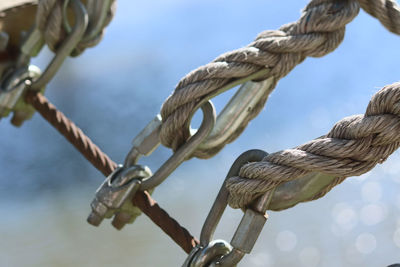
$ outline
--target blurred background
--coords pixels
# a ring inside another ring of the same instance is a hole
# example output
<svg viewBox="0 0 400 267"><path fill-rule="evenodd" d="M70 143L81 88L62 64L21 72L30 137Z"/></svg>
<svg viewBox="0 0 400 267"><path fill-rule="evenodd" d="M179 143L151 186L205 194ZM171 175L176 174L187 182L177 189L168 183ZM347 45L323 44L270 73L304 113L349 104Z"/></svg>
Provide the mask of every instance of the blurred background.
<svg viewBox="0 0 400 267"><path fill-rule="evenodd" d="M117 13L102 42L79 57L67 60L47 89L46 96L84 131L115 161L122 162L129 149L132 138L159 112L161 104L172 91L178 80L191 70L212 60L221 53L247 45L263 30L273 29L299 18L300 10L309 2L304 0L266 1L194 1L172 0L133 1L118 0ZM98 229L85 222L94 193L105 177L93 167L43 119L37 114L20 128L13 127L6 118L0 121L0 163L0 266L181 266L186 254L144 215L118 232L105 220ZM210 160L193 159L183 164L152 195L164 208L193 234L199 236L201 226L229 168L239 154L253 147L272 152L293 147L328 132L335 122L346 116L363 113L371 96L383 86L399 80L400 37L390 33L376 20L361 11L358 17L348 25L345 40L337 50L321 59L309 58L280 81L263 111L237 140ZM349 178L321 200L298 205L290 210L269 213L270 217L252 253L244 258L238 266L386 266L400 261L400 154L396 151L388 160L366 175ZM241 212L228 209L215 236L229 241L241 217ZM156 170L172 153L163 147L141 162ZM228 92L212 100L219 111L234 92ZM35 62L42 67L52 54L46 53Z"/></svg>

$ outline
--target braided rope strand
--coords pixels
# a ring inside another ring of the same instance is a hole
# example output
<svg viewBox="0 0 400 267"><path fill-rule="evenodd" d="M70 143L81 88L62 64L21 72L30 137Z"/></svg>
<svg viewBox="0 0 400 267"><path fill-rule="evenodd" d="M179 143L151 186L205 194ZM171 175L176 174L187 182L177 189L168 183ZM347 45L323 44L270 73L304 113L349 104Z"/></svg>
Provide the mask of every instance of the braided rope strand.
<svg viewBox="0 0 400 267"><path fill-rule="evenodd" d="M364 115L356 115L345 118L338 122L327 135L311 141L297 147L270 154L260 162L246 164L241 169L238 177L232 177L227 182L227 187L230 193L229 204L235 208L242 208L248 205L258 196L285 182L300 178L312 172L318 172L333 175L337 178L332 185L308 200L312 200L323 196L337 184L343 181L345 177L362 175L370 170L379 163L383 163L400 145L400 99L400 82L384 87L373 96Z"/></svg>
<svg viewBox="0 0 400 267"><path fill-rule="evenodd" d="M282 26L279 30L267 31L260 34L254 42L243 48L223 54L210 63L195 70L186 75L178 84L173 93L164 103L161 110L161 114L163 118L163 124L160 135L162 143L166 146L176 149L189 137L189 132L183 126L196 105L202 98L211 93L235 79L246 77L264 68L271 68L270 76L274 76L276 81L288 74L295 66L303 61L307 56L320 57L332 51L340 44L344 37L345 27L359 12L358 1L329 1L313 0L304 10L299 20L293 23ZM241 128L228 139L232 141L241 133L249 121L261 111L266 99L265 97L249 115ZM198 151L193 155L203 158L210 157L221 149L225 145L207 151Z"/></svg>
<svg viewBox="0 0 400 267"><path fill-rule="evenodd" d="M175 150L190 137L188 129L184 126L199 101L205 97L233 80L248 76L264 68L272 69L267 78L273 76L275 80L274 88L278 80L288 74L296 65L301 63L306 57L321 57L335 50L344 38L345 26L352 21L359 11L359 4L368 13L378 19L387 29L396 34L400 34L400 8L395 0L314 0L307 5L298 21L283 26L277 30L271 30L263 32L256 38L254 42L245 47L223 54L210 63L194 70L181 79L174 91L163 104L161 111L163 119L163 124L160 135L162 144ZM226 143L230 143L238 137L248 124L262 109L266 101L266 95L248 115L238 130L231 135ZM209 158L221 150L225 144L205 150L197 150L193 155L200 158Z"/></svg>
<svg viewBox="0 0 400 267"><path fill-rule="evenodd" d="M39 0L36 18L36 25L43 34L46 43L51 51L56 51L59 46L67 36L67 33L63 25L63 7L64 1L58 0ZM108 10L106 18L100 32L95 36L92 37L87 40L81 40L77 45L72 56L76 56L82 53L86 48L93 47L101 41L104 35L106 26L110 23L115 14L116 6L116 0L112 0ZM98 18L93 10L93 9L97 8L93 5L86 5L89 18L89 26L93 23L97 22Z"/></svg>

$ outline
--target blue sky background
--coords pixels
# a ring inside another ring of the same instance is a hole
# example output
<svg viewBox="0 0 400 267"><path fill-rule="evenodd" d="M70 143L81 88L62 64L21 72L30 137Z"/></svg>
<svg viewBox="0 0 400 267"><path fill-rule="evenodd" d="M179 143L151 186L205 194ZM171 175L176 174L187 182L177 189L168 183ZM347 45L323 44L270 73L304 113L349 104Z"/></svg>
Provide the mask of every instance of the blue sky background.
<svg viewBox="0 0 400 267"><path fill-rule="evenodd" d="M172 0L134 1L120 0L115 18L107 30L104 40L96 47L88 50L80 57L67 60L47 89L46 96L89 135L115 161L121 162L130 148L131 139L159 112L161 104L172 91L178 80L191 70L212 60L220 54L249 44L262 30L279 28L283 24L296 20L307 1L190 1ZM184 261L185 254L144 216L120 232L115 231L107 221L99 228L90 227L85 221L90 209L89 204L103 178L85 159L37 114L20 128L15 128L4 118L0 124L0 187L2 219L0 223L0 266L129 266L178 266ZM346 116L364 112L371 96L383 86L399 80L400 37L390 33L375 19L360 11L359 16L348 25L344 41L336 51L322 58L308 58L279 83L262 112L238 139L210 160L193 159L185 163L163 184L154 192L154 198L194 234L198 236L205 217L233 160L241 153L254 147L272 152L295 146L328 132L335 122ZM272 212L252 254L246 257L239 266L386 266L400 261L400 180L399 153L395 152L388 160L368 174L347 180L322 199L281 212ZM229 240L241 216L241 212L228 210L215 237ZM172 153L164 148L140 162L150 166L153 171ZM220 111L233 92L228 92L212 100ZM42 67L51 54L45 52L36 62Z"/></svg>

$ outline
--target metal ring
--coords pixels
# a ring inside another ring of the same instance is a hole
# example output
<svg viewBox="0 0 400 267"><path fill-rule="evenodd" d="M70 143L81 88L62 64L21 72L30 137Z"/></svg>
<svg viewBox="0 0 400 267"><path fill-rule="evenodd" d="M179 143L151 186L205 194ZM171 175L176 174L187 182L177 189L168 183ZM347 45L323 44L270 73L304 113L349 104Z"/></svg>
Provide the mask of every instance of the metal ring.
<svg viewBox="0 0 400 267"><path fill-rule="evenodd" d="M207 266L211 263L215 262L219 259L225 255L226 255L232 251L232 246L227 242L223 240L213 240L208 244L204 247L199 250L194 256L189 265L189 267L203 267Z"/></svg>

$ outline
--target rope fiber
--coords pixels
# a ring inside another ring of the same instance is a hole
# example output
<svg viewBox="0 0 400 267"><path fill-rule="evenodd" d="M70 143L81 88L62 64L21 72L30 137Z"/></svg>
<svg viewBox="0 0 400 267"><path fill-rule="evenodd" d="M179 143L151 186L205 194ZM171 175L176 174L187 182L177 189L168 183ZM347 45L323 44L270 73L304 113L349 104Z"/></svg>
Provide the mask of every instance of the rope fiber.
<svg viewBox="0 0 400 267"><path fill-rule="evenodd" d="M317 199L323 196L347 177L361 175L369 171L379 163L383 163L400 145L400 99L400 81L391 85L386 86L373 96L364 115L356 115L347 117L336 123L330 132L326 135L294 148L285 150L270 154L260 162L246 164L240 169L239 176L228 179L226 184L230 193L229 204L234 208L243 208L250 204L254 199L280 184L300 178L312 172L319 172L332 175L337 177L333 184L306 201Z"/></svg>
<svg viewBox="0 0 400 267"><path fill-rule="evenodd" d="M39 30L41 31L50 50L55 52L61 43L64 41L68 34L63 24L63 7L64 1L56 0L39 0L36 18L36 24ZM108 9L107 15L103 25L101 25L101 30L94 36L86 38L85 34L83 38L76 46L72 56L80 55L86 48L95 46L101 41L105 32L105 28L110 22L114 16L116 7L116 1L112 0ZM97 23L99 19L98 15L96 12L96 4L101 4L102 1L91 0L86 0L86 8L88 12L89 20L88 29L91 29L93 24Z"/></svg>
<svg viewBox="0 0 400 267"><path fill-rule="evenodd" d="M234 80L249 76L264 68L272 69L267 77L261 77L264 79L273 76L275 81L274 88L279 79L287 75L294 67L302 62L307 57L321 57L335 50L343 40L345 32L345 26L357 16L360 6L370 14L380 20L383 25L393 33L400 34L400 9L395 0L313 0L305 7L298 21L284 25L279 30L268 30L259 34L255 40L247 46L221 55L211 62L194 70L181 79L174 91L163 104L161 111L163 123L160 135L162 144L175 150L181 146L190 136L189 129L184 127L197 104L205 97ZM225 144L210 149L198 150L192 155L201 158L209 158L221 150L226 143L230 143L238 137L248 124L262 109L268 96L265 96L249 114L237 131L233 133Z"/></svg>

